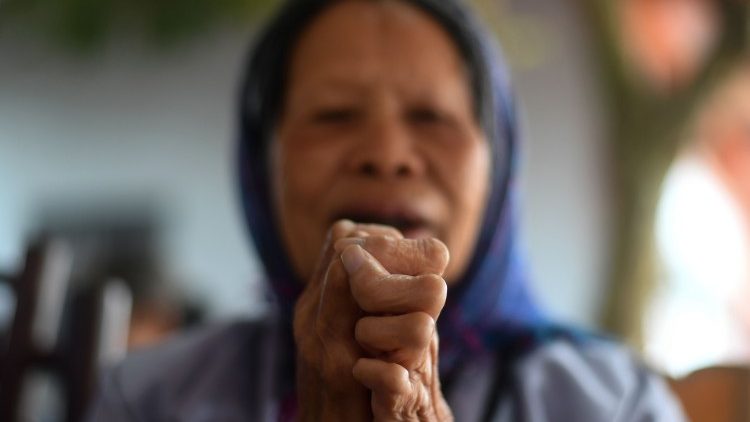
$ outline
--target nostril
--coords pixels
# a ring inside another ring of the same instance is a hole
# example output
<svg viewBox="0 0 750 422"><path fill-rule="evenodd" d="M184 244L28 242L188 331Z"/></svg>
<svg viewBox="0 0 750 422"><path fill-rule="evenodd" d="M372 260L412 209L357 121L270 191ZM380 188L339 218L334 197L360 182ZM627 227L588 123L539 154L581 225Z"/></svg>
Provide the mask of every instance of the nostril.
<svg viewBox="0 0 750 422"><path fill-rule="evenodd" d="M405 165L401 165L397 168L396 175L396 176L401 177L406 177L411 175L411 171L409 167Z"/></svg>
<svg viewBox="0 0 750 422"><path fill-rule="evenodd" d="M382 166L375 162L371 161L364 161L358 167L359 174L369 177L386 177L407 178L413 175L414 171L409 164L384 165Z"/></svg>
<svg viewBox="0 0 750 422"><path fill-rule="evenodd" d="M370 162L367 162L362 164L360 169L361 173L367 176L373 176L377 175L377 170L374 164Z"/></svg>

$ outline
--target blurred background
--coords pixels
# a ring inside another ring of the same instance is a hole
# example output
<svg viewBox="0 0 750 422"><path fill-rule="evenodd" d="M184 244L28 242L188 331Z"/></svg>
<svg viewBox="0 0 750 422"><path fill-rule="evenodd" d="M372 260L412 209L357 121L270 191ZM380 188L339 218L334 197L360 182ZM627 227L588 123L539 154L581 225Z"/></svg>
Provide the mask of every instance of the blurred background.
<svg viewBox="0 0 750 422"><path fill-rule="evenodd" d="M0 409L14 409L22 420L78 420L98 370L132 350L194 325L232 318L257 318L267 310L263 276L243 224L235 177L235 103L240 71L255 32L279 0L172 1L74 0L0 0L0 334ZM506 49L523 113L525 138L521 179L523 232L538 298L559 319L612 334L630 343L656 369L677 380L706 367L746 366L750 360L750 60L747 55L749 5L736 0L471 0ZM685 384L675 386L684 398L697 393Z"/></svg>

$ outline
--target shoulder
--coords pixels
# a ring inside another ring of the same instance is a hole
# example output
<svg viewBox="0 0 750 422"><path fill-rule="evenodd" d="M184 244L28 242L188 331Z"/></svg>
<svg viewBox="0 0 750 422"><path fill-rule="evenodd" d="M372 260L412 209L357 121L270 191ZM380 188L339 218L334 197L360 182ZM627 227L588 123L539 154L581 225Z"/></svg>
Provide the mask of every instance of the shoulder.
<svg viewBox="0 0 750 422"><path fill-rule="evenodd" d="M206 382L208 377L221 373L223 369L239 370L251 364L253 355L257 355L258 349L263 347L265 342L270 340L268 321L237 321L198 328L177 336L153 348L134 352L112 371L120 383L123 394L129 397L134 397L156 386L163 388L175 388L188 382L194 384L198 381Z"/></svg>
<svg viewBox="0 0 750 422"><path fill-rule="evenodd" d="M154 348L133 353L103 377L98 399L91 411L92 420L243 420L261 411L259 401L248 400L265 378L269 377L267 361L273 347L273 324L266 320L225 323L203 328L178 336ZM173 414L176 410L191 417L184 417Z"/></svg>
<svg viewBox="0 0 750 422"><path fill-rule="evenodd" d="M525 420L537 421L556 420L565 415L561 420L596 421L600 420L619 421L684 421L680 406L661 377L650 370L627 348L614 342L599 338L574 341L563 339L553 341L538 348L518 361L514 369L519 394L517 399Z"/></svg>

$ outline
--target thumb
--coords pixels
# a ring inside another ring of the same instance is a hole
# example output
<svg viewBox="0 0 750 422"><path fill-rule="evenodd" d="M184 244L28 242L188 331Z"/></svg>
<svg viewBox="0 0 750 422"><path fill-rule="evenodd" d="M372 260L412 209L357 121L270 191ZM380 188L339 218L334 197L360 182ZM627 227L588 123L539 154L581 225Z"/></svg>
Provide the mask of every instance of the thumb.
<svg viewBox="0 0 750 422"><path fill-rule="evenodd" d="M346 247L341 254L341 259L351 282L355 283L359 282L380 279L391 274L384 268L380 262L358 244L354 244Z"/></svg>

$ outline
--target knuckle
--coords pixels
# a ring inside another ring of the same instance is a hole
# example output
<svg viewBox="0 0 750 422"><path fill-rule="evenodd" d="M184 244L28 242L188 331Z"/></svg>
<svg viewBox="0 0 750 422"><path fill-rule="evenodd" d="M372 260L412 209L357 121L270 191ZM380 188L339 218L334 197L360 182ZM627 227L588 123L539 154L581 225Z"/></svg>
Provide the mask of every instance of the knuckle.
<svg viewBox="0 0 750 422"><path fill-rule="evenodd" d="M387 386L390 391L395 394L403 394L408 393L408 388L410 383L408 370L402 366L391 362L388 367L386 374Z"/></svg>
<svg viewBox="0 0 750 422"><path fill-rule="evenodd" d="M422 312L415 312L409 316L409 324L407 344L411 347L419 349L420 351L429 345L435 333L435 321L429 314Z"/></svg>
<svg viewBox="0 0 750 422"><path fill-rule="evenodd" d="M410 325L415 329L416 333L419 338L431 338L435 328L435 320L428 314L424 312L415 312L410 315Z"/></svg>
<svg viewBox="0 0 750 422"><path fill-rule="evenodd" d="M441 302L444 302L447 291L447 284L444 279L440 276L436 274L427 274L422 276L421 275L422 288L425 289L426 294L433 298Z"/></svg>
<svg viewBox="0 0 750 422"><path fill-rule="evenodd" d="M337 220L329 230L327 237L329 242L333 242L348 235L354 228L354 224L349 220Z"/></svg>
<svg viewBox="0 0 750 422"><path fill-rule="evenodd" d="M393 243L395 242L395 238L381 235L382 236L372 236L366 239L366 249L370 252L377 256L382 255L387 251L392 248Z"/></svg>
<svg viewBox="0 0 750 422"><path fill-rule="evenodd" d="M404 398L399 394L395 392L396 388L394 387L388 386L388 394L380 398L380 403L387 413L387 417L379 420L406 420L400 417L402 416L404 405Z"/></svg>
<svg viewBox="0 0 750 422"><path fill-rule="evenodd" d="M426 274L419 277L420 287L423 292L426 301L425 305L428 309L430 314L437 315L444 305L447 295L447 284L443 278L435 274Z"/></svg>
<svg viewBox="0 0 750 422"><path fill-rule="evenodd" d="M445 244L437 238L426 238L418 240L418 247L423 257L430 263L429 267L437 273L442 273L447 265L449 258L449 252Z"/></svg>

